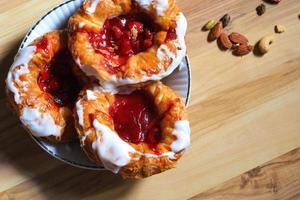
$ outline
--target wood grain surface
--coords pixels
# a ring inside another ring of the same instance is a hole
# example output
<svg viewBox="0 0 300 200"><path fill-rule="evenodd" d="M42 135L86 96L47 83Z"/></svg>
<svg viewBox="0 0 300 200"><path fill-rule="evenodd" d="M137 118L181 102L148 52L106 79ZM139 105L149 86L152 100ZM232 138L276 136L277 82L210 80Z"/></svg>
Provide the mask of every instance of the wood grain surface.
<svg viewBox="0 0 300 200"><path fill-rule="evenodd" d="M39 148L19 125L18 121L6 105L4 86L5 77L22 38L31 25L50 8L62 1L58 0L47 1L39 0L0 0L0 144L0 199L147 199L184 199L201 197L216 198L210 194L216 191L222 194L218 189L220 184L249 170L265 163L300 146L300 21L298 17L300 10L299 0L284 0L278 5L267 5L267 12L261 17L256 16L255 7L263 1L257 0L246 1L242 0L186 0L178 2L188 19L189 27L186 39L191 63L193 80L191 101L188 109L190 117L192 133L192 145L178 164L177 168L144 180L124 180L108 172L96 172L74 168L54 159ZM287 28L287 32L275 35L276 40L270 52L262 57L251 55L236 58L229 52L220 51L215 42L207 43L207 32L202 32L201 27L210 19L220 17L228 12L233 20L227 30L245 33L253 45L265 34L273 33L274 25L283 23ZM257 193L257 199L275 199L295 197L299 183L295 181L290 189L276 197ZM296 173L291 175L280 169L278 180L295 176L299 181L299 167L291 167ZM266 173L274 171L272 167L267 167L262 169ZM228 187L236 188L234 180ZM254 195L246 185L245 190ZM260 184L268 184L262 179ZM283 185L288 181L282 180ZM259 178L254 182L260 182Z"/></svg>
<svg viewBox="0 0 300 200"><path fill-rule="evenodd" d="M249 200L270 199L278 199L283 200L300 199L300 148L292 151L261 166L259 166L214 188L200 194L199 194L189 200L236 200L245 199Z"/></svg>

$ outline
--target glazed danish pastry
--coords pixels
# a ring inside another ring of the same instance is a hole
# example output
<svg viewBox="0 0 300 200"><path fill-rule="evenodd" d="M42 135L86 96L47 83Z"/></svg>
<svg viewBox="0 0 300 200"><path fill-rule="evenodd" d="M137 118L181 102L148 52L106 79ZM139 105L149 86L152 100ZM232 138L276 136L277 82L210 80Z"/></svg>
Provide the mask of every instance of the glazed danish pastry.
<svg viewBox="0 0 300 200"><path fill-rule="evenodd" d="M7 93L12 106L16 111L23 125L33 136L46 138L51 141L67 141L76 137L74 126L74 121L72 115L72 108L77 98L80 89L80 85L77 79L72 73L72 69L75 63L72 61L72 57L67 48L67 37L65 33L56 31L46 34L42 37L36 40L30 45L20 50L13 63L9 71L6 81Z"/></svg>
<svg viewBox="0 0 300 200"><path fill-rule="evenodd" d="M70 18L68 27L69 33L69 47L72 53L74 59L83 71L89 76L95 76L104 88L123 85L136 84L155 80L159 80L169 75L178 66L185 55L186 51L186 47L184 39L186 31L187 25L186 19L175 4L175 0L86 0L81 8Z"/></svg>
<svg viewBox="0 0 300 200"><path fill-rule="evenodd" d="M185 107L181 99L173 90L159 82L154 82L141 88L128 90L121 93L115 94L105 91L101 88L97 87L82 91L79 99L76 104L75 119L75 124L83 148L89 158L97 164L101 165L115 173L120 173L123 178L144 178L164 171L174 167L176 163L190 143L190 132L189 123L187 119Z"/></svg>

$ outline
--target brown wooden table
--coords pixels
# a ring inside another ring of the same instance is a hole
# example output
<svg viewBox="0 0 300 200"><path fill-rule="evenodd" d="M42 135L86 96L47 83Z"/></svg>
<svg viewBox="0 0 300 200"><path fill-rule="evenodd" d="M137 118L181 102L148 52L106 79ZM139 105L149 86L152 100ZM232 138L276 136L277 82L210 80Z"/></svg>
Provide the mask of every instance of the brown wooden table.
<svg viewBox="0 0 300 200"><path fill-rule="evenodd" d="M93 199L224 199L300 199L300 149L300 111L300 21L297 17L300 13L300 0L284 0L278 5L267 5L267 12L261 17L256 16L255 7L263 1L257 0L248 1L242 0L188 0L178 1L188 19L189 27L186 39L192 68L193 85L189 111L192 133L192 145L178 164L176 169L140 181L124 180L108 172L96 172L74 168L54 159L38 147L18 124L18 120L6 106L4 84L7 72L22 38L31 25L42 15L61 0L44 1L40 0L0 0L0 153L0 199L76 199L80 198ZM244 33L253 44L265 34L273 33L274 25L281 24L288 28L284 34L275 34L276 40L270 52L263 57L259 57L252 54L244 57L235 57L229 52L221 52L215 43L207 43L207 32L201 32L202 25L211 18L220 18L224 13L229 13L233 20L227 30Z"/></svg>

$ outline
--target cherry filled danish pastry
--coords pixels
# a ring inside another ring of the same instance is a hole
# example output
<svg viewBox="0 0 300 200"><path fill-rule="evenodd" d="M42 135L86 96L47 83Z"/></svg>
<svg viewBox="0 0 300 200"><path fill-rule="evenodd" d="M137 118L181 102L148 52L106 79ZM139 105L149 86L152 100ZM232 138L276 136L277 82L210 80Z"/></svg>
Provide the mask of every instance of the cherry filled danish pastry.
<svg viewBox="0 0 300 200"><path fill-rule="evenodd" d="M97 86L91 89L83 90L76 105L75 113L75 124L83 148L89 158L97 164L103 166L115 173L119 173L125 178L142 178L147 177L174 167L176 163L190 143L190 132L189 123L187 119L185 107L181 99L173 90L159 82L154 82L141 88L122 90L117 94L105 91L101 87Z"/></svg>
<svg viewBox="0 0 300 200"><path fill-rule="evenodd" d="M77 98L79 92L81 88L78 80L73 74L72 69L75 65L67 48L67 37L65 33L57 31L45 34L44 36L36 40L30 45L20 50L9 72L6 80L8 97L12 106L16 111L24 127L33 135L37 137L42 137L52 141L67 141L76 138L72 114L72 108Z"/></svg>
<svg viewBox="0 0 300 200"><path fill-rule="evenodd" d="M178 66L185 55L186 51L186 47L184 39L187 25L186 19L175 4L175 0L100 0L86 0L83 5L69 20L68 31L69 29L69 47L72 53L74 59L85 74L89 76L93 76L99 80L101 85L105 88L113 86L136 84L150 81L159 80L169 75Z"/></svg>
<svg viewBox="0 0 300 200"><path fill-rule="evenodd" d="M28 46L20 49L8 73L6 80L6 90L9 101L25 129L40 142L51 150L55 155L62 155L61 159L73 165L86 168L92 168L103 167L126 178L145 178L173 168L190 144L190 128L185 105L180 97L170 88L162 83L161 79L168 76L179 66L186 54L185 36L187 27L186 19L173 0L86 0L66 2L49 13L38 22L31 31L27 34L27 39L43 34ZM177 71L168 79L163 80L188 98L190 83L188 67ZM52 30L54 26L60 28L64 21L57 16L64 16L67 23L64 31L56 31L45 34L43 29ZM69 3L71 7L67 9L58 9ZM58 144L54 142L70 142L66 144ZM53 11L60 14L51 16ZM27 44L25 39L22 46ZM81 8L77 3L82 3ZM81 153L81 147L85 153Z"/></svg>

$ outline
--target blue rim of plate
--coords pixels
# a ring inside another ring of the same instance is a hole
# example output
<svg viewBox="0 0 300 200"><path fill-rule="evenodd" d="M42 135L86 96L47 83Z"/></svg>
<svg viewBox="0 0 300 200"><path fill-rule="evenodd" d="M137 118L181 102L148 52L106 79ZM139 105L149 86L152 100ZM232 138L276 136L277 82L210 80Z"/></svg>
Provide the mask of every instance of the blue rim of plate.
<svg viewBox="0 0 300 200"><path fill-rule="evenodd" d="M99 166L90 166L77 163L62 157L49 149L42 143L40 139L30 134L30 135L35 142L44 150L49 154L55 158L59 160L72 166L84 169L95 170L107 170L103 167ZM54 7L50 10L37 21L30 29L26 34L20 45L19 50L23 48L25 43L32 32L39 24L42 20L57 9L71 2L73 2L76 0L69 0L67 1L62 3ZM186 60L188 72L188 89L187 91L185 105L188 106L190 98L191 84L191 71L189 59L187 55L186 55L184 59Z"/></svg>

